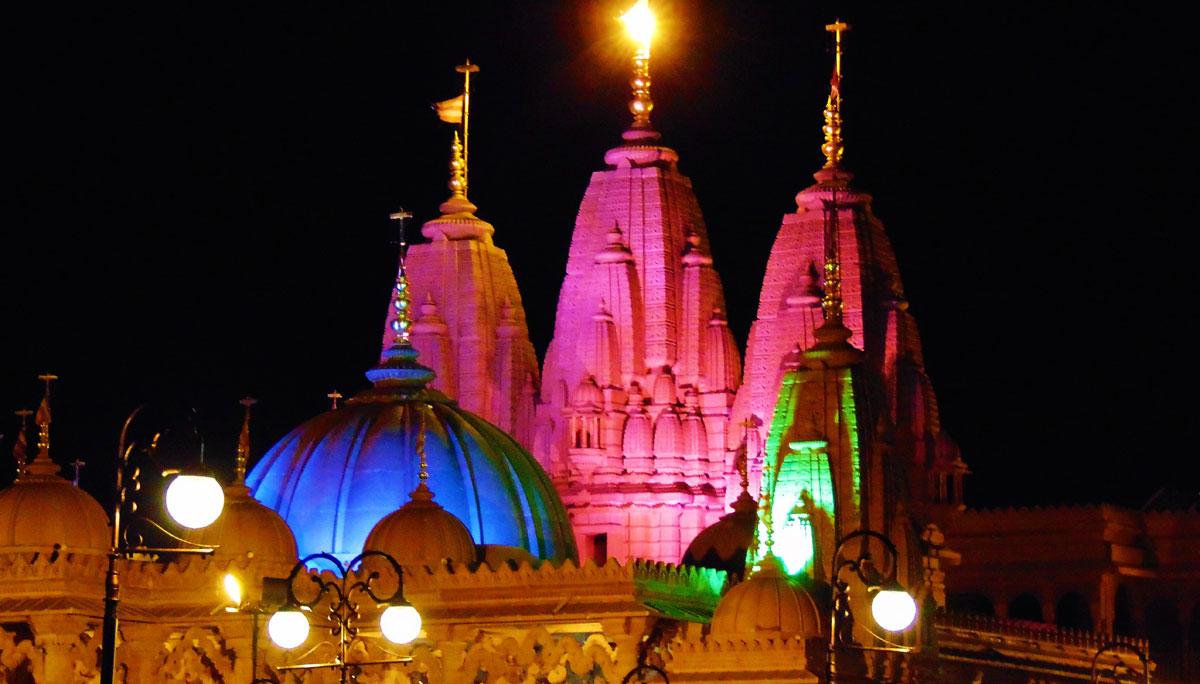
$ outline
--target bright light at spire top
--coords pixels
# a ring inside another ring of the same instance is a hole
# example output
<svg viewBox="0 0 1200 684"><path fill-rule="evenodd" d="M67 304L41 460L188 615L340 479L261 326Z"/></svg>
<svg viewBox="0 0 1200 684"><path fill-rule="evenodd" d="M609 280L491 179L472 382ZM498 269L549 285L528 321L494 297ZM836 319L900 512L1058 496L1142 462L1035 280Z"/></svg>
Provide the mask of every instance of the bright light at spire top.
<svg viewBox="0 0 1200 684"><path fill-rule="evenodd" d="M649 58L651 41L655 31L655 18L649 7L648 0L639 0L636 4L624 13L620 18L631 38L638 43L640 56Z"/></svg>

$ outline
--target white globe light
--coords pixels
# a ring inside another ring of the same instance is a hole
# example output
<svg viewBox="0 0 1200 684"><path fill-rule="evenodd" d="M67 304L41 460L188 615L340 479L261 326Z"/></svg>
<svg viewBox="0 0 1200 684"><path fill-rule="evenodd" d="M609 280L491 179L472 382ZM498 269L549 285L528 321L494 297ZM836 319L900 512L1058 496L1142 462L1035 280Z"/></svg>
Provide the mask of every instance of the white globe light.
<svg viewBox="0 0 1200 684"><path fill-rule="evenodd" d="M177 475L168 487L165 496L166 507L171 518L184 527L195 529L206 527L216 520L222 512L224 501L224 495L221 486L213 477L194 475Z"/></svg>
<svg viewBox="0 0 1200 684"><path fill-rule="evenodd" d="M380 627L383 634L389 641L398 644L405 644L414 640L420 633L422 622L420 615L414 607L407 605L403 606L391 606L385 609L380 617Z"/></svg>
<svg viewBox="0 0 1200 684"><path fill-rule="evenodd" d="M267 626L268 634L273 642L282 649L291 649L297 647L306 641L309 631L309 623L303 612L296 610L277 611L270 619Z"/></svg>
<svg viewBox="0 0 1200 684"><path fill-rule="evenodd" d="M878 592L872 602L871 608L872 614L877 624L888 631L900 631L906 629L913 624L917 611L916 603L912 596L900 589L885 589Z"/></svg>

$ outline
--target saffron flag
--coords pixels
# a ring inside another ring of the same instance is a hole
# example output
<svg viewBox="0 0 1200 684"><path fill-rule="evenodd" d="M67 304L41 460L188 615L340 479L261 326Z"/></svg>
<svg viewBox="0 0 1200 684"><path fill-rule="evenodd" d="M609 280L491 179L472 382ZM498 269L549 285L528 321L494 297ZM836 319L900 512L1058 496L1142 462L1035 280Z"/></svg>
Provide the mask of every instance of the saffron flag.
<svg viewBox="0 0 1200 684"><path fill-rule="evenodd" d="M38 426L48 424L51 422L51 414L48 397L43 397L35 416L35 421Z"/></svg>
<svg viewBox="0 0 1200 684"><path fill-rule="evenodd" d="M17 464L19 469L23 467L27 461L27 437L23 428L17 435L16 441L13 448L13 457Z"/></svg>
<svg viewBox="0 0 1200 684"><path fill-rule="evenodd" d="M444 122L454 124L461 124L463 120L463 115L465 104L465 94L461 94L448 100L435 103L432 107L436 112L439 119Z"/></svg>

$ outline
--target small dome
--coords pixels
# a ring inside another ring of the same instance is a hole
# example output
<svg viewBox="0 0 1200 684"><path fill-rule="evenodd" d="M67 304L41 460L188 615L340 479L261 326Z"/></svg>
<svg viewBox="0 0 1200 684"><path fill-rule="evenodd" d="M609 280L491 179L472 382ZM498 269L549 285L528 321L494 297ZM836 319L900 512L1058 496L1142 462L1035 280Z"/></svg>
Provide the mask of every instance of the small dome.
<svg viewBox="0 0 1200 684"><path fill-rule="evenodd" d="M762 562L760 569L745 581L732 587L720 600L711 623L711 634L722 637L754 635L770 638L786 639L818 637L821 632L821 618L815 602L804 589L796 585L785 575L779 560L773 556L767 556Z"/></svg>
<svg viewBox="0 0 1200 684"><path fill-rule="evenodd" d="M0 492L0 551L46 551L57 545L67 552L107 554L111 540L107 516L98 502L87 493L57 475L58 467L46 454L39 454L19 480Z"/></svg>
<svg viewBox="0 0 1200 684"><path fill-rule="evenodd" d="M718 521L701 531L692 541L682 559L681 564L710 568L725 571L732 582L740 581L745 569L747 551L753 544L758 505L748 493L744 491L732 505L733 511L721 517Z"/></svg>
<svg viewBox="0 0 1200 684"><path fill-rule="evenodd" d="M598 385L594 377L589 375L581 381L572 394L572 405L579 408L588 407L602 407L604 403L603 394Z"/></svg>
<svg viewBox="0 0 1200 684"><path fill-rule="evenodd" d="M242 484L232 484L224 488L225 504L221 515L212 525L189 533L188 539L194 543L218 547L213 556L225 559L249 557L269 563L294 564L299 556L295 537L285 521L275 512L251 497L249 488Z"/></svg>
<svg viewBox="0 0 1200 684"><path fill-rule="evenodd" d="M477 560L477 550L469 530L462 521L433 501L434 493L422 482L411 494L408 502L379 521L369 533L364 544L364 550L384 551L405 566L436 566L445 559L469 563Z"/></svg>

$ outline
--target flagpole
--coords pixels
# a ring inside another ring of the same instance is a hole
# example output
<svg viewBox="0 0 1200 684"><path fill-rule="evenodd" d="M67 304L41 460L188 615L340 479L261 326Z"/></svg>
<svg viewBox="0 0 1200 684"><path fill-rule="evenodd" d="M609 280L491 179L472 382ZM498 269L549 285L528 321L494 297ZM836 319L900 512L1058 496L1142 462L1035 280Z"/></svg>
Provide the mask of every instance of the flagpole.
<svg viewBox="0 0 1200 684"><path fill-rule="evenodd" d="M472 64L468 58L464 64L455 67L456 72L464 74L464 93L462 109L463 165L464 186L463 191L465 195L469 185L469 125L470 75L479 71L478 65Z"/></svg>

